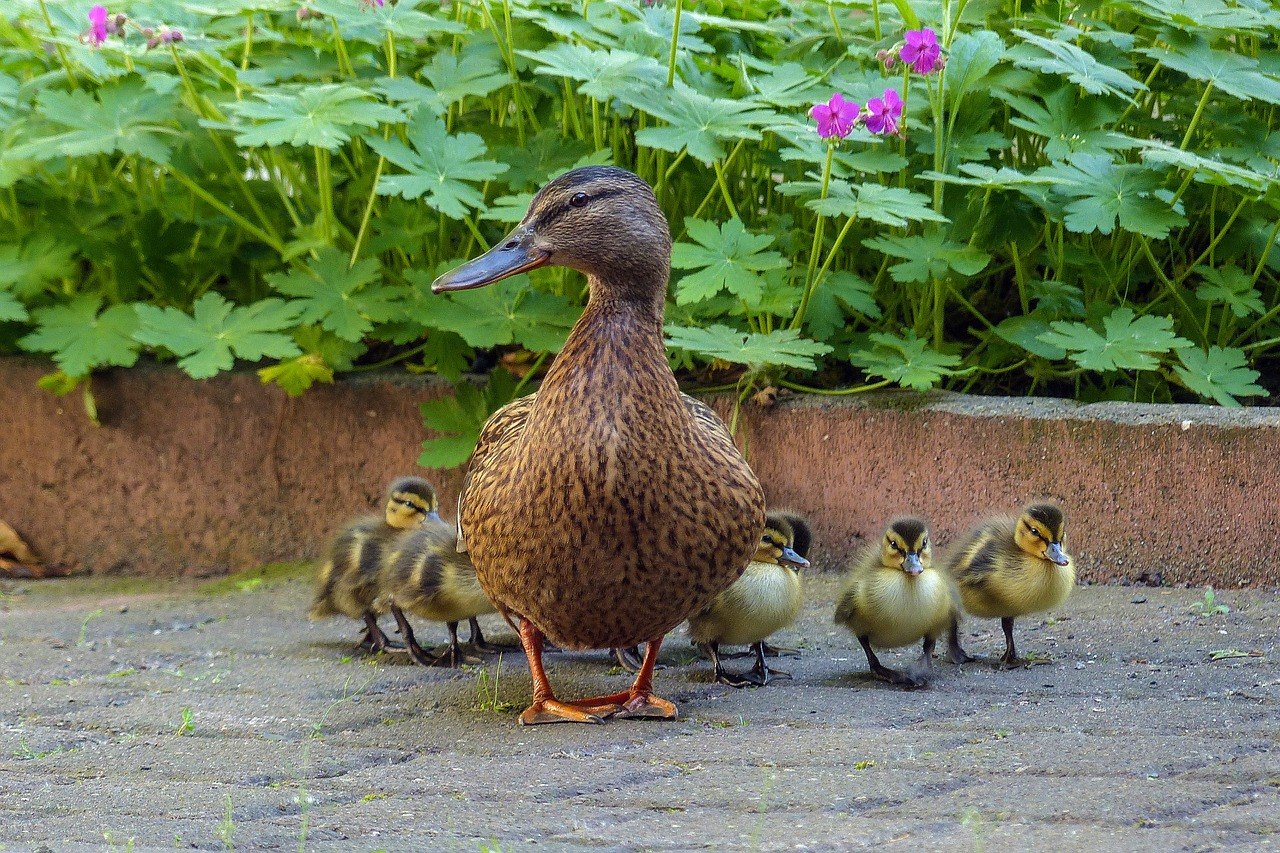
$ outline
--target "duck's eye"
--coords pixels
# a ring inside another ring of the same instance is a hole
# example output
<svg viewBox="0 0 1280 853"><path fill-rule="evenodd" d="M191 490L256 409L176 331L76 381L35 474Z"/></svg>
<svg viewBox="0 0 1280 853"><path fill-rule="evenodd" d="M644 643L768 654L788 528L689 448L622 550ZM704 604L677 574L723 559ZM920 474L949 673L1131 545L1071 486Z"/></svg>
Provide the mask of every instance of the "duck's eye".
<svg viewBox="0 0 1280 853"><path fill-rule="evenodd" d="M570 198L569 203L572 207L579 208L584 207L590 200L589 196L583 192L576 193Z"/></svg>

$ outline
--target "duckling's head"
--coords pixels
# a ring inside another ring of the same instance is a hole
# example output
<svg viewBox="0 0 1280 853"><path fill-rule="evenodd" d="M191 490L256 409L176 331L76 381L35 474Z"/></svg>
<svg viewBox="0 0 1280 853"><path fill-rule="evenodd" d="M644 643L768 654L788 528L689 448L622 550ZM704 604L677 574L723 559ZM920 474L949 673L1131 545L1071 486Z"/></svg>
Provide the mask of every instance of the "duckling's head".
<svg viewBox="0 0 1280 853"><path fill-rule="evenodd" d="M1063 511L1058 506L1051 504L1035 504L1025 508L1016 523L1015 540L1018 546L1026 552L1060 566L1067 566L1071 560L1064 549L1065 521Z"/></svg>
<svg viewBox="0 0 1280 853"><path fill-rule="evenodd" d="M389 487L385 515L386 525L402 529L420 526L425 520L440 521L436 491L426 480L416 477L402 477L393 481Z"/></svg>
<svg viewBox="0 0 1280 853"><path fill-rule="evenodd" d="M660 305L665 296L670 266L671 239L667 223L649 184L631 172L613 166L589 166L568 171L539 190L521 223L489 252L437 278L431 287L435 293L479 287L545 265L557 265L579 270L591 278L593 293L600 287L617 297Z"/></svg>
<svg viewBox="0 0 1280 853"><path fill-rule="evenodd" d="M900 569L910 576L916 576L932 566L932 553L929 531L924 521L916 518L902 518L892 521L886 531L881 544L881 562L884 567Z"/></svg>
<svg viewBox="0 0 1280 853"><path fill-rule="evenodd" d="M754 561L800 568L809 567L809 561L794 550L795 534L793 527L784 516L769 513Z"/></svg>

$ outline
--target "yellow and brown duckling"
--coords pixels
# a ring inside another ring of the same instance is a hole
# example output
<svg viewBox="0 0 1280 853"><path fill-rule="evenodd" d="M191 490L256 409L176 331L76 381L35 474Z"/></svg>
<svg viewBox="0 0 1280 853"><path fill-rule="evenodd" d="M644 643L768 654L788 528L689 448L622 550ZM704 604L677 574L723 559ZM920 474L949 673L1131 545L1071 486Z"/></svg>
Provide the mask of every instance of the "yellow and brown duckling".
<svg viewBox="0 0 1280 853"><path fill-rule="evenodd" d="M956 584L963 607L970 614L984 618L1000 618L1006 641L1006 650L999 662L1010 668L1026 662L1017 657L1013 634L1013 624L1016 617L1050 609L1064 603L1074 586L1075 574L1072 559L1064 549L1065 519L1062 509L1052 504L1043 503L1027 506L1016 519L1002 518L990 520L972 532L954 548L948 561L948 569ZM955 664L973 660L959 645L958 618L953 618L949 642L949 657Z"/></svg>
<svg viewBox="0 0 1280 853"><path fill-rule="evenodd" d="M468 661L458 641L458 622L469 618L471 625L471 645L482 651L497 650L485 642L476 619L478 615L495 612L495 608L480 588L473 565L466 555L456 551L456 531L452 526L439 522L431 522L401 534L386 551L377 579L379 609L391 611L408 651L414 660L422 665L457 667ZM446 623L449 635L448 645L439 655L431 656L420 646L404 611L420 617Z"/></svg>
<svg viewBox="0 0 1280 853"><path fill-rule="evenodd" d="M892 521L878 544L867 547L852 564L837 600L834 621L847 627L860 642L874 676L891 683L911 687L923 686L927 680L937 639L950 626L955 606L950 581L933 566L930 533L925 523L918 518L902 518ZM923 644L919 672L904 672L883 666L873 648L899 648L921 640Z"/></svg>
<svg viewBox="0 0 1280 853"><path fill-rule="evenodd" d="M765 659L764 639L793 623L799 615L803 602L803 588L798 569L809 566L809 561L794 550L795 535L793 525L779 515L769 514L755 557L738 580L722 593L707 608L689 618L689 635L713 662L715 680L732 687L763 686L772 676L789 677L787 673L767 667ZM721 644L750 645L757 659L752 671L740 675L727 673L723 668L719 648Z"/></svg>
<svg viewBox="0 0 1280 853"><path fill-rule="evenodd" d="M332 541L317 576L315 596L309 614L311 620L342 615L364 621L365 631L359 644L362 649L376 651L399 648L399 644L390 640L377 624L377 577L385 548L401 533L430 521L439 522L438 503L435 490L426 480L416 477L401 477L390 483L383 517L371 516L358 519L345 526Z"/></svg>
<svg viewBox="0 0 1280 853"><path fill-rule="evenodd" d="M776 510L770 513L769 518L779 518L790 525L793 533L792 550L801 557L808 559L813 539L812 529L804 517L788 510ZM611 658L620 668L633 673L638 672L643 658L637 646L611 649ZM797 648L775 647L767 642L763 642L764 655L772 657L783 656L799 656L800 652ZM719 654L721 660L740 658L752 655L754 651ZM658 669L664 668L659 664Z"/></svg>
<svg viewBox="0 0 1280 853"><path fill-rule="evenodd" d="M518 226L490 251L435 280L433 292L475 288L546 265L566 266L587 275L588 304L536 393L501 408L485 423L466 476L459 506L461 543L474 563L482 588L508 621L517 625L533 678L533 702L519 717L523 725L566 721L598 723L608 716L677 717L675 705L654 695L651 675L664 634L707 606L743 572L757 546L765 515L763 491L722 421L707 406L680 393L666 355L663 326L671 253L669 227L651 187L636 175L616 167L593 166L571 170L540 189ZM648 643L642 668L628 691L564 702L553 693L541 660L544 635L565 648L604 649Z"/></svg>

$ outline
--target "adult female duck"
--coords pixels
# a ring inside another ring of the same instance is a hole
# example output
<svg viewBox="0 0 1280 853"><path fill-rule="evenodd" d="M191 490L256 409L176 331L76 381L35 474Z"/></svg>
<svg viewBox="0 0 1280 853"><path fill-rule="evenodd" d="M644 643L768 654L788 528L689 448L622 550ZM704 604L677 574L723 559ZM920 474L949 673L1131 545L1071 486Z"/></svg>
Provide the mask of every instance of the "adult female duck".
<svg viewBox="0 0 1280 853"><path fill-rule="evenodd" d="M521 223L494 249L435 280L434 292L474 288L545 265L567 266L588 276L589 303L536 394L516 400L493 415L484 427L463 486L459 508L459 547L470 553L483 591L518 629L533 677L534 700L521 716L523 725L565 721L597 723L612 715L676 718L675 705L652 694L653 669L664 633L709 604L741 574L755 552L766 517L762 489L719 418L704 405L680 393L666 357L662 325L672 246L667 222L650 187L636 175L615 167L584 167L555 179L538 193ZM607 648L649 643L643 665L629 691L577 701L556 699L540 662L544 635L568 648Z"/></svg>

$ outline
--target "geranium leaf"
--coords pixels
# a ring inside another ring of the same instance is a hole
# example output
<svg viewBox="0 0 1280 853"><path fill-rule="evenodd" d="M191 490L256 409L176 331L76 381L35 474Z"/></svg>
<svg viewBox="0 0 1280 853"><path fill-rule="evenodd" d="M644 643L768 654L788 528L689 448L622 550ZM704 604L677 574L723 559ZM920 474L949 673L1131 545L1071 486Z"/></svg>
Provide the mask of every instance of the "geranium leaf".
<svg viewBox="0 0 1280 853"><path fill-rule="evenodd" d="M900 227L912 221L948 222L947 218L933 210L928 196L900 187L886 187L877 183L866 183L854 185L841 181L830 184L828 197L824 199L817 198L806 202L806 206L825 216L867 219L893 227ZM787 184L782 184L778 190L787 195Z"/></svg>
<svg viewBox="0 0 1280 853"><path fill-rule="evenodd" d="M258 374L263 384L277 384L291 397L299 397L316 382L332 383L334 376L333 369L327 365L318 354L308 353L258 370Z"/></svg>
<svg viewBox="0 0 1280 853"><path fill-rule="evenodd" d="M1227 95L1246 101L1260 101L1272 104L1280 104L1280 80L1261 71L1259 60L1239 53L1212 49L1204 35L1170 32L1164 40L1170 47L1156 46L1142 49L1142 52L1169 68L1179 71L1193 79L1210 84Z"/></svg>
<svg viewBox="0 0 1280 853"><path fill-rule="evenodd" d="M872 285L849 271L837 271L821 281L812 292L804 323L815 339L824 340L828 339L845 326L846 309L871 319L880 318L882 311L874 299Z"/></svg>
<svg viewBox="0 0 1280 853"><path fill-rule="evenodd" d="M580 83L576 91L598 101L607 102L616 97L621 90L665 83L665 67L659 64L655 59L617 48L609 50L594 49L586 45L559 42L538 51L518 51L521 55L535 61L537 73L569 78Z"/></svg>
<svg viewBox="0 0 1280 853"><path fill-rule="evenodd" d="M685 304L703 301L724 290L752 305L759 304L764 283L761 272L788 266L788 261L777 251L765 251L774 241L773 236L752 234L746 231L742 222L735 217L717 229L714 224L686 217L687 232L696 242L674 244L672 251L672 267L699 271L683 276L676 284L677 303Z"/></svg>
<svg viewBox="0 0 1280 853"><path fill-rule="evenodd" d="M1081 234L1096 231L1103 234L1111 234L1118 222L1120 228L1158 239L1167 237L1171 228L1186 224L1186 219L1155 194L1161 187L1160 176L1137 164L1117 164L1109 155L1073 154L1067 161L1038 169L1037 174L1055 180L1054 192L1070 200L1065 207L1065 222L1067 229Z"/></svg>
<svg viewBox="0 0 1280 853"><path fill-rule="evenodd" d="M54 360L66 374L76 377L85 376L95 368L103 366L131 366L137 361L139 344L133 337L138 325L138 316L133 304L114 305L99 313L102 300L100 296L82 293L69 303L36 309L31 312L31 319L37 326L36 330L17 341L20 346L29 351L51 353Z"/></svg>
<svg viewBox="0 0 1280 853"><path fill-rule="evenodd" d="M483 196L472 184L490 180L506 171L506 166L491 160L481 160L487 149L482 137L471 133L449 134L442 120L420 111L407 127L408 147L398 139L384 140L376 136L366 136L366 143L408 174L383 174L377 185L377 193L387 195L398 195L406 199L422 199L425 204L452 218L464 218L471 210L483 206Z"/></svg>
<svg viewBox="0 0 1280 853"><path fill-rule="evenodd" d="M1178 354L1182 365L1173 367L1175 373L1187 388L1202 397L1214 400L1221 405L1229 407L1238 407L1241 403L1235 398L1253 396L1269 396L1268 391L1255 383L1260 375L1258 371L1248 367L1246 355L1241 349L1210 346L1207 352L1195 347L1182 348Z"/></svg>
<svg viewBox="0 0 1280 853"><path fill-rule="evenodd" d="M1146 88L1143 84L1118 69L1099 61L1091 54L1071 42L1045 38L1023 29L1012 29L1013 33L1023 39L1024 43L1013 48L1010 53L1016 65L1052 75L1064 75L1073 83L1096 95L1111 95L1131 101L1131 95Z"/></svg>
<svg viewBox="0 0 1280 853"><path fill-rule="evenodd" d="M69 130L14 147L10 152L12 157L46 160L61 156L73 157L89 155L118 153L139 156L157 163L166 164L179 133L167 123L173 114L175 103L174 98L159 96L137 81L104 85L97 89L97 98L83 90L64 92L45 88L37 99L36 111L50 121Z"/></svg>
<svg viewBox="0 0 1280 853"><path fill-rule="evenodd" d="M1234 315L1241 318L1254 314L1262 314L1266 309L1260 293L1255 287L1252 276L1234 264L1218 268L1198 266L1193 269L1206 281L1196 289L1196 297L1205 302L1222 304L1228 306Z"/></svg>
<svg viewBox="0 0 1280 853"><path fill-rule="evenodd" d="M75 252L73 247L51 235L36 233L19 244L0 245L0 290L10 290L21 298L29 300L40 294L47 283L71 276L75 270L73 259Z"/></svg>
<svg viewBox="0 0 1280 853"><path fill-rule="evenodd" d="M415 297L404 308L404 314L428 328L457 333L472 347L485 348L516 343L533 352L559 352L580 312L561 297L530 288L527 276L515 276L484 288L447 295L436 295L429 292L431 276L421 271L410 271L405 277L415 285Z"/></svg>
<svg viewBox="0 0 1280 853"><path fill-rule="evenodd" d="M940 228L930 227L924 235L900 236L885 236L864 241L864 245L891 256L904 259L902 263L896 264L889 268L890 275L898 282L920 282L945 278L950 270L966 277L974 276L990 263L990 255L976 248L950 240Z"/></svg>
<svg viewBox="0 0 1280 853"><path fill-rule="evenodd" d="M808 370L816 369L815 358L830 352L832 348L825 344L802 338L797 330L776 330L768 334L747 333L716 323L705 328L682 327L669 324L665 328L668 345L700 354L708 358L746 365L756 370L769 366L782 366Z"/></svg>
<svg viewBox="0 0 1280 853"><path fill-rule="evenodd" d="M1052 331L1037 336L1040 341L1068 352L1071 360L1085 369L1106 372L1121 370L1155 370L1159 365L1158 356L1193 344L1172 331L1172 320L1167 317L1147 315L1139 317L1127 306L1114 309L1103 321L1101 331L1081 322L1056 321L1051 324Z"/></svg>
<svg viewBox="0 0 1280 853"><path fill-rule="evenodd" d="M937 384L946 376L953 375L960 362L959 357L949 354L936 352L928 347L928 342L918 338L913 330L908 330L905 338L886 333L874 333L868 336L874 345L871 349L858 350L850 353L850 362L871 376L877 376L896 382L903 387L919 390L927 390Z"/></svg>
<svg viewBox="0 0 1280 853"><path fill-rule="evenodd" d="M707 165L726 156L724 141L744 139L757 141L762 138L759 129L776 119L775 112L748 99L735 100L708 96L677 80L673 89L652 87L638 88L629 96L625 93L618 95L631 104L667 122L667 126L646 128L635 133L636 142L645 146L677 153L687 148L689 155Z"/></svg>
<svg viewBox="0 0 1280 853"><path fill-rule="evenodd" d="M373 283L378 275L378 261L366 258L348 269L348 256L331 247L325 247L318 252L315 260L307 268L269 275L266 280L279 292L294 297L300 313L298 321L302 323L317 323L347 341L358 341L372 329L372 322L390 320L397 314L400 294L385 285Z"/></svg>
<svg viewBox="0 0 1280 853"><path fill-rule="evenodd" d="M405 119L402 111L377 101L367 90L348 84L281 85L255 92L255 100L232 101L227 107L233 114L257 122L234 137L237 144L248 147L287 145L320 147L335 152L361 128L374 127L384 122L397 123Z"/></svg>
<svg viewBox="0 0 1280 853"><path fill-rule="evenodd" d="M208 292L195 302L191 316L173 307L161 308L151 305L137 306L140 327L133 337L144 344L164 347L181 357L177 365L194 378L208 378L231 368L235 357L255 362L265 357L282 358L298 355L300 351L289 332L296 323L301 307L272 297L247 306L235 306L216 293Z"/></svg>

